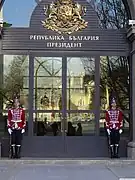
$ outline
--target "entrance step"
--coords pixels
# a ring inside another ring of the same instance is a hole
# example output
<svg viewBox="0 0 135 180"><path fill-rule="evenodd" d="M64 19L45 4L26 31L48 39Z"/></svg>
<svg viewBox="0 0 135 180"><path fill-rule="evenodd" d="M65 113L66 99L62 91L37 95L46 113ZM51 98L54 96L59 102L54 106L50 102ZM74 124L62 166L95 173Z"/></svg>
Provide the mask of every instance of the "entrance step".
<svg viewBox="0 0 135 180"><path fill-rule="evenodd" d="M72 159L47 159L31 158L26 158L28 159L24 158L15 160L3 158L4 159L0 159L0 164L15 164L13 165L18 164L30 164L35 165L33 164L38 165L42 164L45 165L85 165L83 166L87 165L87 166L92 164L96 164L111 165L129 165L134 164L135 166L135 160L127 159L108 159L110 158L102 159Z"/></svg>

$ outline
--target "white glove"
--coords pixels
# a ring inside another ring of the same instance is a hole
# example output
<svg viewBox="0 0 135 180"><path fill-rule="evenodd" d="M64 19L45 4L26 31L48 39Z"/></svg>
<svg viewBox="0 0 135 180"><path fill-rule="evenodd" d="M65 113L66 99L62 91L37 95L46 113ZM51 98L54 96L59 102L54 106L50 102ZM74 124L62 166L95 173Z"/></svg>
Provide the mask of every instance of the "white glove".
<svg viewBox="0 0 135 180"><path fill-rule="evenodd" d="M119 131L120 135L123 131L121 128Z"/></svg>
<svg viewBox="0 0 135 180"><path fill-rule="evenodd" d="M108 128L107 131L108 135L110 135L110 130Z"/></svg>
<svg viewBox="0 0 135 180"><path fill-rule="evenodd" d="M8 129L8 132L11 136L12 132L12 131L9 127Z"/></svg>
<svg viewBox="0 0 135 180"><path fill-rule="evenodd" d="M21 133L23 134L25 131L25 129L22 129Z"/></svg>

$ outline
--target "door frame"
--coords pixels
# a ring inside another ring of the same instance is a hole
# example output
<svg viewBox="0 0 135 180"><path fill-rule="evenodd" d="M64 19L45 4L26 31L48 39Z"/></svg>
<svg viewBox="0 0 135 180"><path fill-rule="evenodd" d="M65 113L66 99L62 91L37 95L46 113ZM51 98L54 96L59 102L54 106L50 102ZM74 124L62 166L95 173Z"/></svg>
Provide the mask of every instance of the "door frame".
<svg viewBox="0 0 135 180"><path fill-rule="evenodd" d="M21 146L25 148L21 151L23 152L23 156L28 157L36 157L36 156L42 149L40 150L37 145L39 145L39 147L43 147L43 151L44 151L42 155L44 157L70 157L68 158L75 157L89 157L108 157L107 151L106 138L107 137L103 137L99 136L99 125L100 109L95 109L94 112L96 116L96 125L95 123L96 131L95 136L83 136L77 137L73 136L71 137L65 136L65 133L63 132L62 136L58 137L46 137L34 137L33 134L33 113L37 112L36 110L33 110L33 101L34 93L33 95L34 79L34 57L37 56L41 56L40 52L36 53L31 53L29 52L27 53L9 51L4 55L25 55L29 56L29 103L28 112L29 116L28 123L28 136L24 137L23 146ZM99 53L77 52L73 52L74 55L62 52L57 52L58 56L57 57L62 57L64 61L67 57L76 57L76 53L79 57L87 57L94 56L94 54L98 54L94 57L96 57L95 66L96 66L95 71L95 88L96 94L95 107L100 107L100 94L100 56L107 55L107 54L111 56L115 55L121 56L125 54L117 52L108 52L105 54ZM4 149L5 153L7 152L8 155L8 142L4 138L3 142L5 145L6 149ZM122 154L124 149L126 150L125 146L127 141L123 140L123 145L121 149ZM42 58L43 57L50 57L49 53L47 54L42 52ZM51 52L51 57L56 57L56 53ZM50 145L45 150L46 144L43 146L43 143L47 143ZM80 110L78 112L82 113L87 111ZM32 154L32 152L34 148L36 149L34 154ZM97 145L102 148L98 149ZM26 147L30 146L30 150ZM124 152L124 158L126 153L127 152ZM81 148L80 152L78 149ZM75 112L71 110L70 112ZM41 112L40 109L38 112ZM57 110L54 112L58 112ZM68 109L66 112L68 113ZM51 149L51 153L50 155L50 151ZM60 153L56 153L56 151L58 152ZM65 119L62 120L65 121ZM90 110L89 113L91 112Z"/></svg>
<svg viewBox="0 0 135 180"><path fill-rule="evenodd" d="M92 55L86 56L84 55L80 57L94 57L95 61L95 90L94 109L92 110L68 110L67 107L67 57L79 57L81 56L77 56L70 54L71 55L56 56L62 58L62 107L63 107L61 111L59 110L53 110L53 112L58 112L62 113L61 126L62 124L62 136L64 137L66 133L67 115L68 112L73 113L77 112L84 113L94 113L95 117L95 136L99 136L100 131L99 128L100 110L100 108L96 108L96 107L100 107L100 56L98 55ZM30 53L29 58L29 98L28 96L29 102L29 106L28 111L29 115L28 124L28 136L30 137L34 135L33 129L33 113L43 112L42 113L52 112L52 110L39 110L35 109L34 111L33 105L34 101L33 102L34 92L34 61L35 57L51 57L52 56L47 56L44 54L42 54L42 56L40 54L36 54L32 55Z"/></svg>

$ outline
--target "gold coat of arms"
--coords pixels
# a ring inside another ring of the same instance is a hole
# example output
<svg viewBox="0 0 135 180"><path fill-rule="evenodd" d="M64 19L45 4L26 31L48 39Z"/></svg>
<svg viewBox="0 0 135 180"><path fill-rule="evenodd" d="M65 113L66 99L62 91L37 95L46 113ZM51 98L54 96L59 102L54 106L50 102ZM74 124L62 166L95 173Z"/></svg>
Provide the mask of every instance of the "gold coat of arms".
<svg viewBox="0 0 135 180"><path fill-rule="evenodd" d="M70 34L76 31L78 31L86 28L88 24L83 18L86 12L86 8L81 5L78 3L73 2L73 0L56 0L56 1L52 3L46 7L44 7L45 15L47 18L46 17L45 21L42 21L42 25L46 28L50 30L58 32L60 34L64 33L66 34Z"/></svg>

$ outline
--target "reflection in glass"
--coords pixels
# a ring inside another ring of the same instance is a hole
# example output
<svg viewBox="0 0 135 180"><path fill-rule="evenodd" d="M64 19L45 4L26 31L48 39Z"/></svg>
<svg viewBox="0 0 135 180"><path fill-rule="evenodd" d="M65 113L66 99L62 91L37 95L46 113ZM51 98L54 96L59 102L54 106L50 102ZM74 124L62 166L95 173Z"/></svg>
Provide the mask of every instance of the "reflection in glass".
<svg viewBox="0 0 135 180"><path fill-rule="evenodd" d="M61 114L59 113L52 112L50 113L37 113L33 114L34 130L34 134L37 136L60 136L62 131L61 128Z"/></svg>
<svg viewBox="0 0 135 180"><path fill-rule="evenodd" d="M58 110L62 107L60 107L61 98L62 80L61 75L62 77L62 60L61 58L53 57L36 57L34 63L34 88L35 102L34 100L35 109L46 110Z"/></svg>
<svg viewBox="0 0 135 180"><path fill-rule="evenodd" d="M20 55L4 55L3 66L3 73L1 73L1 74L3 78L3 84L1 88L1 95L3 99L3 109L5 110L11 106L12 100L14 94L20 94L20 99L22 107L24 107L26 110L28 107L29 82L29 60L28 56Z"/></svg>
<svg viewBox="0 0 135 180"><path fill-rule="evenodd" d="M91 57L92 58L84 58L82 57L70 58L70 56L67 60L67 95L68 97L67 106L69 110L87 110L94 109L94 90L95 82L94 78L95 70L95 59Z"/></svg>
<svg viewBox="0 0 135 180"><path fill-rule="evenodd" d="M95 117L94 113L72 113L71 115L71 112L69 116L68 114L67 121L68 121L67 124L67 136L79 136L93 134L95 131Z"/></svg>
<svg viewBox="0 0 135 180"><path fill-rule="evenodd" d="M129 100L130 94L129 75L129 59L126 57L120 57L114 56L110 57L106 56L101 56L100 67L101 68L100 71L100 91L101 99L100 97L101 106L101 110L106 109L108 108L109 104L109 97L113 95L114 96L116 97L118 107L119 107L123 110L129 110Z"/></svg>

